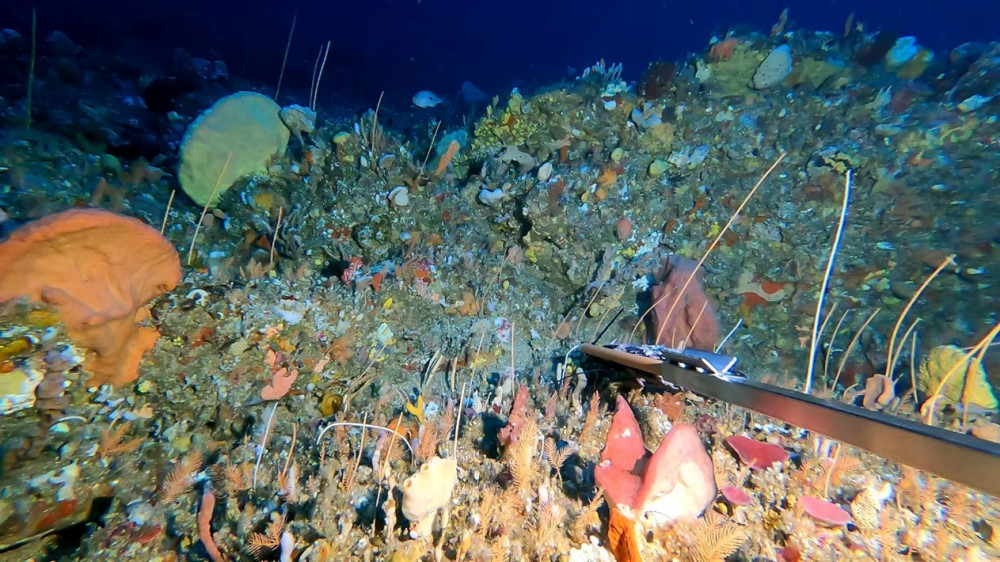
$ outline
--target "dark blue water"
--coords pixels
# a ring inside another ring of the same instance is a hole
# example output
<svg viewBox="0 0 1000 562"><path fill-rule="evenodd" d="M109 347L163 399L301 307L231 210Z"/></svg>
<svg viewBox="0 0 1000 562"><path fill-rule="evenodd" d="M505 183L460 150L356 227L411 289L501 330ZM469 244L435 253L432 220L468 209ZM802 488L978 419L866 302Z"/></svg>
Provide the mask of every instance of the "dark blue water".
<svg viewBox="0 0 1000 562"><path fill-rule="evenodd" d="M916 35L921 44L941 51L968 41L990 41L1000 36L1000 3L993 0L963 0L952 2L830 0L787 2L774 0L662 1L605 2L553 0L466 1L414 0L377 0L292 2L179 0L172 2L112 0L88 3L48 0L31 3L19 0L0 5L0 25L21 30L29 29L31 5L37 7L40 38L57 28L82 45L148 57L150 65L160 65L173 48L184 47L197 57L225 60L233 74L258 84L276 82L292 17L297 12L298 23L289 61L286 86L291 93L307 90L317 49L329 39L332 48L324 82L324 95L369 104L385 89L387 104L405 104L414 91L427 88L446 96L455 93L463 80L470 80L489 94L554 82L601 59L624 63L626 79L638 79L649 62L660 59L678 60L690 52L700 52L712 36L737 26L767 31L785 6L791 9L788 29L829 30L839 33L852 10L868 30L887 29L903 35Z"/></svg>

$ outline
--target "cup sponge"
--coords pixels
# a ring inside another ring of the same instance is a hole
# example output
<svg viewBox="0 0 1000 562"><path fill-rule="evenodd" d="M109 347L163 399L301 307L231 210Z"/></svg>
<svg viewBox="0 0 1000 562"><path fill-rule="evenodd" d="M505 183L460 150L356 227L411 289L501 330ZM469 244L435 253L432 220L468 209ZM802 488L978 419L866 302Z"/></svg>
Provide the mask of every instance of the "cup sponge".
<svg viewBox="0 0 1000 562"><path fill-rule="evenodd" d="M271 157L284 152L288 144L290 133L279 118L280 107L268 97L253 92L241 91L218 100L189 125L181 144L178 174L181 187L194 202L200 205L207 205L217 182L218 186L210 204L216 204L220 195L241 177L252 173L265 171Z"/></svg>

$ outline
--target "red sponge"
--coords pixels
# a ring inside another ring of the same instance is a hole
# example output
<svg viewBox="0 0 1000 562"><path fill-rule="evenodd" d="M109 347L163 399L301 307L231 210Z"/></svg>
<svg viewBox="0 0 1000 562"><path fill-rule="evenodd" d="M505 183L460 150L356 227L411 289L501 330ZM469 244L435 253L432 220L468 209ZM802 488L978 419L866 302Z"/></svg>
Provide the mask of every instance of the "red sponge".
<svg viewBox="0 0 1000 562"><path fill-rule="evenodd" d="M656 344L672 347L678 347L683 343L685 347L711 351L717 345L719 337L719 327L715 309L704 290L701 277L701 272L695 269L698 262L678 256L671 256L664 265L663 271L657 278L660 283L653 288L652 293L655 324Z"/></svg>

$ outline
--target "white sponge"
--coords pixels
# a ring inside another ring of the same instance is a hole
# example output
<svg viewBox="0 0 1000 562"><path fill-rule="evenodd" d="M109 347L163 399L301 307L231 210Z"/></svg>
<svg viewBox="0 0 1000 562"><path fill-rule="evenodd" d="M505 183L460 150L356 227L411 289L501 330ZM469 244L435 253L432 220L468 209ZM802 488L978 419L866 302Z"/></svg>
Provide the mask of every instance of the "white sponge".
<svg viewBox="0 0 1000 562"><path fill-rule="evenodd" d="M405 480L402 486L402 513L413 525L412 530L417 537L428 536L432 530L434 517L437 511L447 505L457 481L457 462L455 458L446 458L435 457L422 465L417 473Z"/></svg>
<svg viewBox="0 0 1000 562"><path fill-rule="evenodd" d="M792 57L788 45L783 45L772 50L757 68L751 82L753 88L759 90L766 89L781 83L792 71Z"/></svg>

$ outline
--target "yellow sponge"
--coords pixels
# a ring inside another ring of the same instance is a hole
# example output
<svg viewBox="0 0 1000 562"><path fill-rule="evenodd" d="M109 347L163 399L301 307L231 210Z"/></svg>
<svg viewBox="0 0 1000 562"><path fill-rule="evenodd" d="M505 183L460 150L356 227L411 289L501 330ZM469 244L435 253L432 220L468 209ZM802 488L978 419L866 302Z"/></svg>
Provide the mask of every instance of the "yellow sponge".
<svg viewBox="0 0 1000 562"><path fill-rule="evenodd" d="M252 92L242 91L220 99L189 125L181 144L178 174L181 187L198 205L206 205L217 182L218 187L211 204L216 204L220 195L241 177L252 173L265 171L271 158L286 151L290 133L279 117L280 107L268 97ZM224 167L226 171L219 179Z"/></svg>
<svg viewBox="0 0 1000 562"><path fill-rule="evenodd" d="M955 404L969 404L988 410L997 409L998 402L988 381L982 364L973 357L966 359L964 351L954 346L946 345L933 348L919 369L917 382L918 390L927 395L933 394L942 380L955 364L962 363L941 390L941 396L945 402Z"/></svg>

